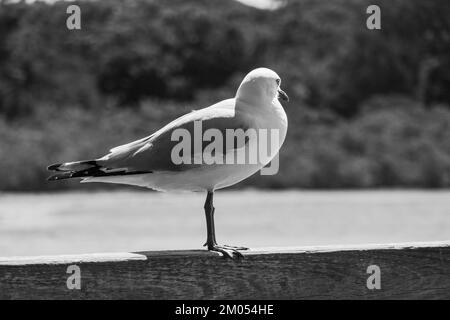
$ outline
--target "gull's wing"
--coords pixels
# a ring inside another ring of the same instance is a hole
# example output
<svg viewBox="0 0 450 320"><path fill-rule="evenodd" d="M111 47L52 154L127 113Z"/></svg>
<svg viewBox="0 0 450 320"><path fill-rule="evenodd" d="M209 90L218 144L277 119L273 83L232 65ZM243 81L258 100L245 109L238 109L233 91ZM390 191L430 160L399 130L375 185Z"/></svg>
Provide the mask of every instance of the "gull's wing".
<svg viewBox="0 0 450 320"><path fill-rule="evenodd" d="M227 99L207 108L191 112L173 121L148 137L123 145L111 149L109 154L96 161L98 165L107 170L125 170L126 173L135 172L164 171L178 171L187 169L196 165L190 165L184 164L178 165L174 164L171 157L171 153L174 147L180 141L171 141L172 132L177 129L186 129L190 134L192 146L194 138L194 121L202 121L202 131L212 128L217 129L221 132L224 138L226 129L239 129L247 130L249 127L248 122L244 116L235 113L235 99ZM228 151L224 141L224 153ZM209 142L203 142L203 149ZM236 146L236 145L232 148L238 148L243 146Z"/></svg>

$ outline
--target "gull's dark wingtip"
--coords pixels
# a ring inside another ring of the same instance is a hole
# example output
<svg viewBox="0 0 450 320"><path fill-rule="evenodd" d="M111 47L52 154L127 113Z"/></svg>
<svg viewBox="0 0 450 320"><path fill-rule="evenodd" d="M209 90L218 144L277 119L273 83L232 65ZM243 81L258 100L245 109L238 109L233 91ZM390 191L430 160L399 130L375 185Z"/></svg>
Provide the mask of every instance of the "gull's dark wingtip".
<svg viewBox="0 0 450 320"><path fill-rule="evenodd" d="M48 178L45 180L50 181L54 181L58 180L58 176L57 178L54 174L53 176L46 177Z"/></svg>
<svg viewBox="0 0 450 320"><path fill-rule="evenodd" d="M57 173L53 175L48 177L47 180L48 181L55 181L65 179L72 178L74 174L73 172L60 172L62 173Z"/></svg>
<svg viewBox="0 0 450 320"><path fill-rule="evenodd" d="M58 164L53 164L47 167L47 170L52 171L60 171L60 169L59 169L62 164L63 163L56 163Z"/></svg>

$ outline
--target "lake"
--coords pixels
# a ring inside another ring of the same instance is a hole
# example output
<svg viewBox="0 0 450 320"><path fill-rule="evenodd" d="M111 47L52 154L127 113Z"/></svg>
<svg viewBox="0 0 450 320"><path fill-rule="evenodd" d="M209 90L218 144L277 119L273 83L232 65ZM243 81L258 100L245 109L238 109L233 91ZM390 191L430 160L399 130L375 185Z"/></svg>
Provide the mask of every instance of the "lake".
<svg viewBox="0 0 450 320"><path fill-rule="evenodd" d="M215 216L218 243L251 247L326 245L450 240L450 191L266 191L244 190L240 191L220 191L215 193ZM183 193L173 194L150 192L115 191L110 192L35 194L20 194L0 193L0 256L65 254L124 251L128 252L165 249L200 249L207 238L203 208L205 194Z"/></svg>

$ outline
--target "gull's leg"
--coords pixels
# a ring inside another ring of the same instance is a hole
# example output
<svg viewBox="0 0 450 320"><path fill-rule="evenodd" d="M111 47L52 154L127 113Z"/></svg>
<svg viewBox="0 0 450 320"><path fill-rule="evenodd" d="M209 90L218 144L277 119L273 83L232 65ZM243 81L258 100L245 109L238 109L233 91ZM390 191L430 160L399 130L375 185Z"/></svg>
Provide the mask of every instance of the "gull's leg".
<svg viewBox="0 0 450 320"><path fill-rule="evenodd" d="M241 253L236 250L244 250L248 248L225 246L227 245L222 246L217 244L215 236L214 214L215 210L213 204L213 191L208 191L207 196L204 207L205 211L206 222L207 228L207 240L204 246L207 246L208 250L222 253L224 257L234 258L235 257L243 257Z"/></svg>
<svg viewBox="0 0 450 320"><path fill-rule="evenodd" d="M204 207L206 220L207 232L207 242L203 245L208 247L208 249L209 249L217 245L216 239L215 236L214 213L215 209L213 206L213 192L209 191L208 190L207 196Z"/></svg>

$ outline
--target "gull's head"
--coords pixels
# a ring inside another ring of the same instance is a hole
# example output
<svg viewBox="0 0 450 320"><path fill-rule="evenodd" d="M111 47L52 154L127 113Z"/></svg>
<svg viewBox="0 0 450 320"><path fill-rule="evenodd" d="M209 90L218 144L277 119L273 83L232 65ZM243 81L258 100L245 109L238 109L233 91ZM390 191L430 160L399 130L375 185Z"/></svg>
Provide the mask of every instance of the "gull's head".
<svg viewBox="0 0 450 320"><path fill-rule="evenodd" d="M280 88L281 80L277 73L270 69L266 68L257 68L248 73L244 78L239 87L235 98L251 104L269 104L276 99L281 99L287 101L289 99L286 93Z"/></svg>

